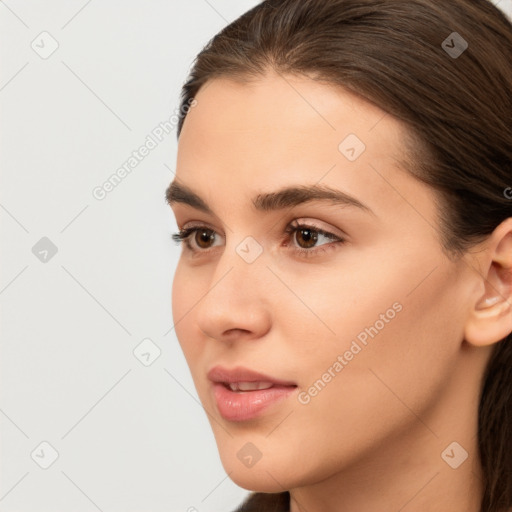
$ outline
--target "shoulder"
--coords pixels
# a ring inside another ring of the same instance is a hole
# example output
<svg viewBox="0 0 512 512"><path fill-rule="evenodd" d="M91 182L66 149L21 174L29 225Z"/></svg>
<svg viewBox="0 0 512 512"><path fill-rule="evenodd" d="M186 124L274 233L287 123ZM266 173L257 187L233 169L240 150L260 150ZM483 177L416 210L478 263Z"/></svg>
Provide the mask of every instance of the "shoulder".
<svg viewBox="0 0 512 512"><path fill-rule="evenodd" d="M246 497L245 501L235 510L232 512L289 512L290 502L290 497L289 492L277 493L260 493L254 492Z"/></svg>

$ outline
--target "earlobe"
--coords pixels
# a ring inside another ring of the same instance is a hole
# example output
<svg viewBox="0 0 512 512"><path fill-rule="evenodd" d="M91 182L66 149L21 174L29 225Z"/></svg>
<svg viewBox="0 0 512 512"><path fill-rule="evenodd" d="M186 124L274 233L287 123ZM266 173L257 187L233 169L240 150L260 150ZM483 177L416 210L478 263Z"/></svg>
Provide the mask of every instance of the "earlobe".
<svg viewBox="0 0 512 512"><path fill-rule="evenodd" d="M475 300L465 327L465 340L469 343L476 346L486 346L500 341L512 332L512 218L508 218L497 227L486 242L484 250L477 253L478 267L483 271L478 275L479 282L477 287L480 291Z"/></svg>

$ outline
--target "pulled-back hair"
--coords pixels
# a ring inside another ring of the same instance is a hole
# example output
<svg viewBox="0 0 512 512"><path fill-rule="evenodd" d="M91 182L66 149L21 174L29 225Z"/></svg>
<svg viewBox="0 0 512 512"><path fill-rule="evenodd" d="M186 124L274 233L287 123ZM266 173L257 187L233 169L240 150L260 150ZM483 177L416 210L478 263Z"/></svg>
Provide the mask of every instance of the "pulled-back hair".
<svg viewBox="0 0 512 512"><path fill-rule="evenodd" d="M439 230L443 248L450 257L459 257L474 244L486 238L505 219L512 216L512 61L512 23L488 0L267 0L257 5L224 28L200 52L182 89L180 115L177 131L178 139L186 117L185 108L208 80L218 77L246 80L261 78L270 68L282 75L290 74L307 76L342 88L377 106L403 123L407 130L405 142L408 172L438 191ZM482 380L478 422L478 443L484 479L484 492L480 512L500 512L512 507L512 338L511 334L497 343Z"/></svg>

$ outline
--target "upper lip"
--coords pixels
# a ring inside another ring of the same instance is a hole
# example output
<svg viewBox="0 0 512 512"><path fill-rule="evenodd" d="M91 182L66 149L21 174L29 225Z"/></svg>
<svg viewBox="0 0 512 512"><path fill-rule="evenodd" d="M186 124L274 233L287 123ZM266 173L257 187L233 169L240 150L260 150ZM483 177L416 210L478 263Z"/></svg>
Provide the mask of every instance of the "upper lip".
<svg viewBox="0 0 512 512"><path fill-rule="evenodd" d="M259 372L251 370L242 366L238 366L232 369L228 369L221 366L215 366L208 371L207 376L211 381L219 383L253 382L271 382L274 384L285 386L296 386L295 382L281 380Z"/></svg>

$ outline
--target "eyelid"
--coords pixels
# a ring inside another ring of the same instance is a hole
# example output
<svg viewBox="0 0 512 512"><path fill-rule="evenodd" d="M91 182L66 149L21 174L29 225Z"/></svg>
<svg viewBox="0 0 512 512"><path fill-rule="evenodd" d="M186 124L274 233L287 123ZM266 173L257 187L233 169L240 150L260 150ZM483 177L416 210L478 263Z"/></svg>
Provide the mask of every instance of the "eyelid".
<svg viewBox="0 0 512 512"><path fill-rule="evenodd" d="M283 231L291 225L297 227L297 225L307 225L307 227L315 228L317 230L332 233L340 238L347 239L348 235L338 228L333 227L332 225L322 226L318 221L308 217L297 217L286 223ZM183 224L183 227L177 226L181 232L195 228L206 228L213 231L217 234L222 236L220 232L212 225L205 221L191 221Z"/></svg>
<svg viewBox="0 0 512 512"><path fill-rule="evenodd" d="M330 224L326 226L318 223L318 221L311 219L307 217L298 217L293 220L287 224L287 226L292 225L295 227L303 225L305 225L308 227L315 228L316 230L332 234L342 239L348 239L348 235L344 232L338 228L336 228Z"/></svg>
<svg viewBox="0 0 512 512"><path fill-rule="evenodd" d="M219 234L219 230L218 232L217 229L207 222L203 221L193 221L185 223L183 227L179 227L180 231L183 231L188 230L194 228L206 228L210 229L218 234Z"/></svg>

